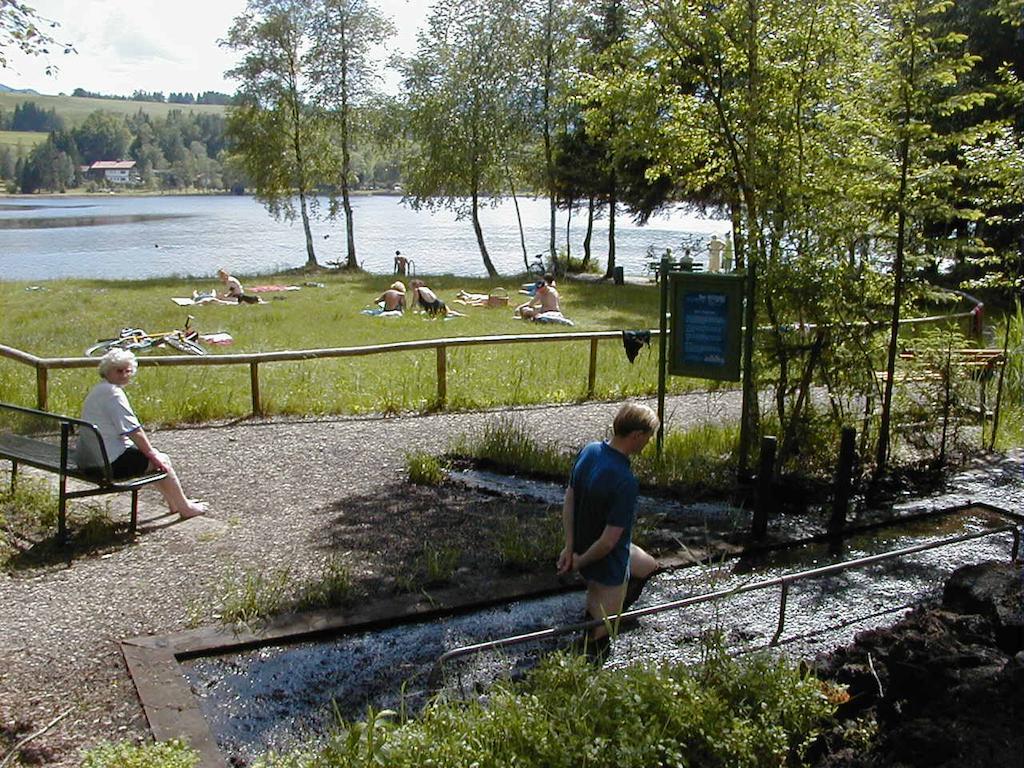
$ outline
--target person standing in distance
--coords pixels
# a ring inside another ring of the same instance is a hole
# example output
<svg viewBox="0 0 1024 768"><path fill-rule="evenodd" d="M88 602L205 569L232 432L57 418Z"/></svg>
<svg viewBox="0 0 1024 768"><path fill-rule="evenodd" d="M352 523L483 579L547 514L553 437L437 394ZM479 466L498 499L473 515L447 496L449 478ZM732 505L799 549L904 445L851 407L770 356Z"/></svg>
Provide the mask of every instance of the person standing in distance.
<svg viewBox="0 0 1024 768"><path fill-rule="evenodd" d="M610 440L593 442L584 447L575 461L565 495L562 512L565 544L556 564L560 575L578 571L585 580L587 587L587 613L593 619L603 619L624 610L638 598L646 580L659 569L658 561L631 541L639 486L630 466L630 457L641 452L659 426L659 421L653 410L642 404L627 403L620 408L613 421L613 435ZM606 626L602 624L592 628L589 637L598 656L606 650L609 640Z"/></svg>

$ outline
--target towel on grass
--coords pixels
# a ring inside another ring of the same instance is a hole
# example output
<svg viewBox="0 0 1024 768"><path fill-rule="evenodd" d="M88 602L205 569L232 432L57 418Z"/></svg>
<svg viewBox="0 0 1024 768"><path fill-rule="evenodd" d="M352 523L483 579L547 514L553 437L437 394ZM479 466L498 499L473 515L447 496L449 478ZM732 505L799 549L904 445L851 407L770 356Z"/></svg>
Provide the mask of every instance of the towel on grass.
<svg viewBox="0 0 1024 768"><path fill-rule="evenodd" d="M560 311L550 311L537 314L532 318L533 322L574 326L574 322L564 316Z"/></svg>

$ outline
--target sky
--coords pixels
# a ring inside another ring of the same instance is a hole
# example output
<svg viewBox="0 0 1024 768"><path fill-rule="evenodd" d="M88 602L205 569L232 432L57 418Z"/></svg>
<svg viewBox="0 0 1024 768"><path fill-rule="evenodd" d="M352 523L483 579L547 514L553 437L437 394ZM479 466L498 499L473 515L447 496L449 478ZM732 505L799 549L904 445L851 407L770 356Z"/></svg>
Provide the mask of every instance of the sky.
<svg viewBox="0 0 1024 768"><path fill-rule="evenodd" d="M63 55L59 50L46 57L27 57L9 49L7 69L0 69L0 84L16 89L33 89L42 94L69 94L76 88L109 95L130 95L133 91L195 93L210 91L234 93L236 85L222 75L236 63L236 54L220 48L216 42L226 36L234 18L245 9L246 0L25 0L42 18L59 22L61 26L51 32L57 41L71 43L78 53ZM398 32L392 47L406 52L414 50L416 30L425 20L430 3L413 0L375 0L378 8L393 20ZM44 73L47 63L60 68L54 77Z"/></svg>

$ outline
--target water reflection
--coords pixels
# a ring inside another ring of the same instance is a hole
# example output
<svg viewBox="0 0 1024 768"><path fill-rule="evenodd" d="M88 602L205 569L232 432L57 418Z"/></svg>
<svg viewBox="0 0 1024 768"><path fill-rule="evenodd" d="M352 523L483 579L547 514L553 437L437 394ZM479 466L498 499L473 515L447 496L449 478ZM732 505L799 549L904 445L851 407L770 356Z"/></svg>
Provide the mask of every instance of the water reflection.
<svg viewBox="0 0 1024 768"><path fill-rule="evenodd" d="M0 229L45 229L75 227L87 227L113 225L187 218L192 218L195 214L131 214L128 215L80 216L0 219Z"/></svg>

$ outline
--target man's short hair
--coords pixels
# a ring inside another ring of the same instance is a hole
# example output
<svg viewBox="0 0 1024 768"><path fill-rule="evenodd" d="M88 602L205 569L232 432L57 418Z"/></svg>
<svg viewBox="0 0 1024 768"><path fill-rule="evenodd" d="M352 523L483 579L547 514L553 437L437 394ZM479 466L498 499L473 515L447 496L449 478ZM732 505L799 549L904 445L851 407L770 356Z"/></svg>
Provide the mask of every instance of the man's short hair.
<svg viewBox="0 0 1024 768"><path fill-rule="evenodd" d="M613 422L613 431L616 437L624 437L636 431L652 433L658 429L660 422L655 412L648 406L637 403L626 403L618 411Z"/></svg>

